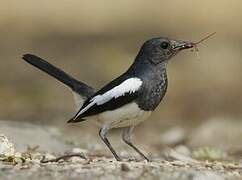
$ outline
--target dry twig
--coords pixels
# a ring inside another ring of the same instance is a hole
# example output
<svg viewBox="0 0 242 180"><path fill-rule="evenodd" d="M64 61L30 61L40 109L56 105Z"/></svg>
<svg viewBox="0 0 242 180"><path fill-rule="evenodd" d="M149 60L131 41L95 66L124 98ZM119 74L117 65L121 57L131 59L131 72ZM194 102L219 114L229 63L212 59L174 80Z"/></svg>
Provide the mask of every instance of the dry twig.
<svg viewBox="0 0 242 180"><path fill-rule="evenodd" d="M54 162L59 162L61 160L66 160L72 157L79 157L86 160L86 157L81 153L72 153L74 154L69 154L63 155L53 159L47 160L45 160L45 156L43 156L42 160L39 162L43 163Z"/></svg>

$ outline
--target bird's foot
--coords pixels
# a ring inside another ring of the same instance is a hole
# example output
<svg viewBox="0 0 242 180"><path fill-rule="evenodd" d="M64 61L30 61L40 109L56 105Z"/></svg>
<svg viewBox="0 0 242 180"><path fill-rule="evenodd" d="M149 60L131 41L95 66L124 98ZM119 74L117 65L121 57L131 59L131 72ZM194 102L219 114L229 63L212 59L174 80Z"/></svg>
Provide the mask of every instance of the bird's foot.
<svg viewBox="0 0 242 180"><path fill-rule="evenodd" d="M128 162L141 162L143 160L133 157L135 158L130 158L129 157ZM149 158L145 157L144 159L148 162L152 162Z"/></svg>
<svg viewBox="0 0 242 180"><path fill-rule="evenodd" d="M152 162L151 159L147 158L149 157L143 156L146 161L148 162Z"/></svg>
<svg viewBox="0 0 242 180"><path fill-rule="evenodd" d="M115 156L116 161L122 161L122 160L119 156Z"/></svg>

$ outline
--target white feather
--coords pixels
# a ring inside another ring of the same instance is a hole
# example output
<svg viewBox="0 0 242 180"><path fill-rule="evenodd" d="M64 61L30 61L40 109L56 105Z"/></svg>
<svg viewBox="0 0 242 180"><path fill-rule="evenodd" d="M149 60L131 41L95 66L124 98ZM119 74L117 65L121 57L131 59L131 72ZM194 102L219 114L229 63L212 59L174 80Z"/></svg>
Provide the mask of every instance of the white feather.
<svg viewBox="0 0 242 180"><path fill-rule="evenodd" d="M91 107L96 104L99 105L101 105L107 102L113 98L117 98L124 95L126 93L130 93L130 94L135 92L141 87L142 83L141 79L137 78L131 78L126 80L119 85L113 88L105 93L101 95L97 95L91 99L89 104L79 112L77 116L78 116L83 113Z"/></svg>
<svg viewBox="0 0 242 180"><path fill-rule="evenodd" d="M110 128L114 128L125 127L134 126L140 123L145 120L150 116L151 112L152 111L145 111L140 109L136 103L132 102L132 103L127 104L117 109L110 111L106 111L102 113L97 116L97 120L98 124L102 126L104 125Z"/></svg>
<svg viewBox="0 0 242 180"><path fill-rule="evenodd" d="M75 105L75 109L78 111L82 106L84 102L87 98L84 97L77 93L73 91L72 91L74 99Z"/></svg>

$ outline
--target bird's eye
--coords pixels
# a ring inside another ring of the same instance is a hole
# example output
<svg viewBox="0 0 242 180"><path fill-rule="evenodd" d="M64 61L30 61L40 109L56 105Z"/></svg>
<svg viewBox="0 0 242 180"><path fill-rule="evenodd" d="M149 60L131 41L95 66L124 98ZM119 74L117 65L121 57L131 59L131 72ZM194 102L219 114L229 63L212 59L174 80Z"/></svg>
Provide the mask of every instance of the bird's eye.
<svg viewBox="0 0 242 180"><path fill-rule="evenodd" d="M162 42L160 45L161 48L163 49L167 49L169 47L169 43L167 42Z"/></svg>

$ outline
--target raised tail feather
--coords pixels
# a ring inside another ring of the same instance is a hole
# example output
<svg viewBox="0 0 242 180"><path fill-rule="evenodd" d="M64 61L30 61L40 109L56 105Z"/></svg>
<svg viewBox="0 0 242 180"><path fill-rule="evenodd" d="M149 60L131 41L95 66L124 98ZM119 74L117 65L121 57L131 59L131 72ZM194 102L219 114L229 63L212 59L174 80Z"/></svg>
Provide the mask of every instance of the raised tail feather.
<svg viewBox="0 0 242 180"><path fill-rule="evenodd" d="M74 93L76 104L80 104L76 101L79 101L79 97L76 97L76 95L83 97L85 99L86 99L94 94L95 90L91 87L82 82L79 81L74 78L60 69L60 68L54 66L43 59L35 55L29 54L24 54L22 58L27 62L32 65L45 72L55 78L69 87Z"/></svg>

